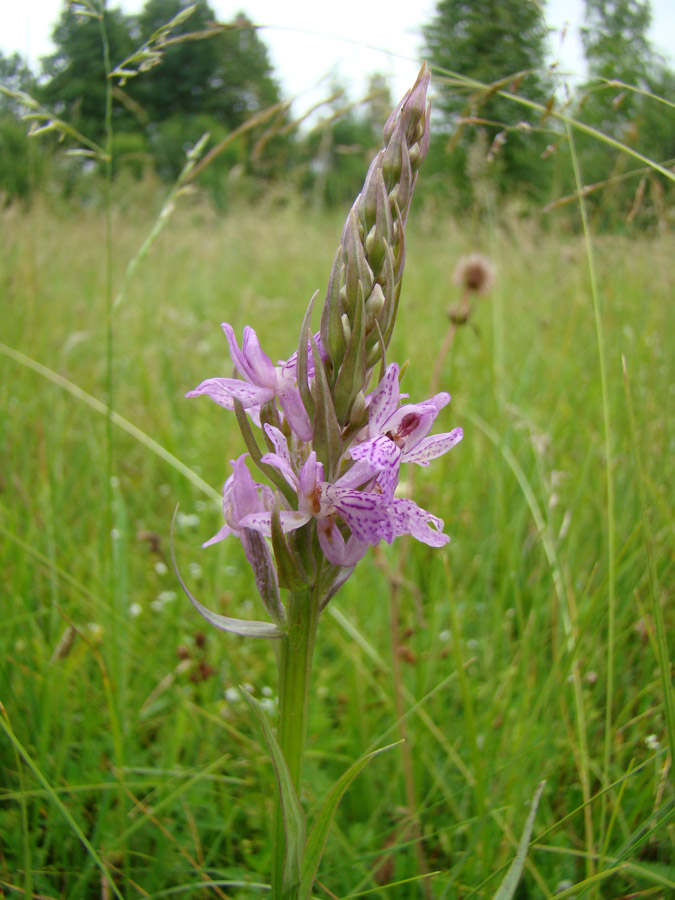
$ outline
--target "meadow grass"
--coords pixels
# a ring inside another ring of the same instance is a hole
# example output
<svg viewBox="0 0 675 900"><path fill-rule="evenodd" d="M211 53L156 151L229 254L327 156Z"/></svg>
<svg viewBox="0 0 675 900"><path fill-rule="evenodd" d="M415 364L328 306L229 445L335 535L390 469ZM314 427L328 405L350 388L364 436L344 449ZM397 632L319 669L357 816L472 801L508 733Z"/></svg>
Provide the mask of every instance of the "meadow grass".
<svg viewBox="0 0 675 900"><path fill-rule="evenodd" d="M416 500L443 517L452 543L443 551L401 542L368 555L324 615L319 632L304 805L311 808L355 757L399 738L402 707L408 755L396 747L370 763L343 801L318 878L335 896L420 897L420 842L435 899L492 895L514 852L538 781L547 780L520 897L635 895L667 898L675 889L672 777L659 655L673 626L673 475L672 246L668 238L604 237L593 242L607 385L604 402L598 362L598 341L584 239L521 221L478 233L417 206L409 224L408 261L391 359L411 361L403 383L413 399L425 396L448 324L446 308L459 299L451 274L459 256L480 247L499 269L494 291L480 301L469 326L456 331L440 382L454 397L439 427L463 426L465 441L428 471L416 472ZM265 896L274 777L260 734L236 688L244 682L273 709L276 665L268 643L208 631L179 591L168 555L173 506L180 501L176 548L180 568L198 599L225 615L263 618L239 543L199 547L222 523L216 496L242 446L234 420L211 402L182 396L198 382L231 366L219 322L253 325L273 359L289 356L309 297L325 285L344 218L273 206L219 217L196 202L181 206L136 272L113 318L115 411L200 476L192 481L139 437L115 426L112 540L107 519L106 417L54 381L58 376L100 400L106 391L105 218L96 208L60 217L40 206L2 211L0 394L0 550L3 575L0 644L0 767L0 881L10 896L83 897L133 896ZM152 225L113 209L113 288ZM610 568L614 585L614 629L607 629ZM608 519L606 446L615 508ZM40 373L15 350L48 368Z"/></svg>

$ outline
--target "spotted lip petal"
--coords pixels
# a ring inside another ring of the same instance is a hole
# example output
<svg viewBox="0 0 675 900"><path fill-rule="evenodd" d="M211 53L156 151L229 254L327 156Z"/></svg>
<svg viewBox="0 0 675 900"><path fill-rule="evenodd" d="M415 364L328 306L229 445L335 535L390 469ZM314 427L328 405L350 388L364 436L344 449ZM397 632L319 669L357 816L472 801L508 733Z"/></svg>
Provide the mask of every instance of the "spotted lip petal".
<svg viewBox="0 0 675 900"><path fill-rule="evenodd" d="M393 537L409 534L417 540L431 546L439 547L449 543L449 537L442 532L444 521L418 506L414 501L397 497L388 508L389 519L393 532Z"/></svg>
<svg viewBox="0 0 675 900"><path fill-rule="evenodd" d="M350 448L349 453L352 459L359 461L362 466L368 466L386 500L391 501L398 482L401 462L412 462L423 465L452 448L462 437L461 428L449 433L429 437L428 434L440 410L450 402L450 395L443 391L428 400L415 404L398 405L401 397L398 379L399 370L397 364L393 363L388 366L382 379L370 396L368 432L369 438L361 441Z"/></svg>
<svg viewBox="0 0 675 900"><path fill-rule="evenodd" d="M371 474L377 472L377 482L384 496L391 500L398 483L402 451L393 441L384 435L381 435L371 441L367 441L351 449L352 458L367 465Z"/></svg>
<svg viewBox="0 0 675 900"><path fill-rule="evenodd" d="M452 432L428 436L421 441L410 451L405 454L405 461L416 463L420 465L427 466L431 460L443 455L463 439L463 430L460 428L455 428Z"/></svg>

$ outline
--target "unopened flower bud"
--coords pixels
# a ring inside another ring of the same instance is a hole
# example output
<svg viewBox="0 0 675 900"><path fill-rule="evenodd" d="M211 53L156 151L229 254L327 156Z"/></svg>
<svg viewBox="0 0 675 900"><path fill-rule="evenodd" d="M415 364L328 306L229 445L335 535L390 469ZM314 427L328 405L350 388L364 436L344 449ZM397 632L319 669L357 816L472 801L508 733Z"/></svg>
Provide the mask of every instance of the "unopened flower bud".
<svg viewBox="0 0 675 900"><path fill-rule="evenodd" d="M351 338L351 328L348 315L344 313L341 318L342 319L343 333L346 343L348 344Z"/></svg>
<svg viewBox="0 0 675 900"><path fill-rule="evenodd" d="M349 423L354 426L358 426L363 418L366 408L366 403L364 394L361 389L356 396L352 404L349 415Z"/></svg>
<svg viewBox="0 0 675 900"><path fill-rule="evenodd" d="M366 303L366 332L370 332L373 328L383 309L386 301L384 293L380 284L376 283Z"/></svg>

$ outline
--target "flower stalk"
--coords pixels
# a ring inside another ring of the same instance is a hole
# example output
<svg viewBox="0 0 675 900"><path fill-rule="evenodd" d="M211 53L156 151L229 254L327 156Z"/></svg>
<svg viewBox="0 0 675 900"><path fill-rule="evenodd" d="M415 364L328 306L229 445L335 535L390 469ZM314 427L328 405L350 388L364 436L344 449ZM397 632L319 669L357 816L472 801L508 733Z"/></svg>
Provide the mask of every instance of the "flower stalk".
<svg viewBox="0 0 675 900"><path fill-rule="evenodd" d="M287 603L288 624L286 634L278 644L277 654L279 703L277 739L287 764L291 779L296 792L300 795L303 762L306 743L313 657L317 628L320 614L318 597L316 591L306 589L290 593ZM273 867L272 874L272 897L282 896L286 842L281 797L278 793L275 799Z"/></svg>

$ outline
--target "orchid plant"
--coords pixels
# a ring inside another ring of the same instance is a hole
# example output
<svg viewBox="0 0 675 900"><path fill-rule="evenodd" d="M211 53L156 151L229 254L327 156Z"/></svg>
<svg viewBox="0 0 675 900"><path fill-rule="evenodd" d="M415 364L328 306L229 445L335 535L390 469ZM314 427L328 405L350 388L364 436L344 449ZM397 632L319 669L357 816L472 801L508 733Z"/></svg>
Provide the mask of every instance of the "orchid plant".
<svg viewBox="0 0 675 900"><path fill-rule="evenodd" d="M215 627L241 635L272 639L278 648L279 708L276 737L256 700L246 696L261 724L276 772L278 791L275 814L272 889L273 900L306 900L310 895L330 825L341 795L369 757L356 762L330 792L308 835L299 798L315 637L320 614L370 547L407 535L435 548L448 543L441 519L409 499L395 496L403 462L425 466L461 441L462 430L431 434L436 418L451 399L445 391L415 404L400 392L400 366L385 359L398 311L405 257L405 227L418 171L428 152L430 119L427 93L431 73L423 65L415 83L394 110L384 126L384 145L371 163L362 190L349 213L331 271L318 333L312 333L311 320L317 294L311 300L300 331L298 347L290 358L275 365L263 351L253 328L246 326L240 347L231 324L223 324L236 376L208 378L186 396L206 396L235 415L248 451L235 460L223 491L224 524L204 547L233 535L240 540L270 621L250 621L231 618L210 611L181 584L198 611ZM254 480L250 466L258 470L268 483Z"/></svg>

